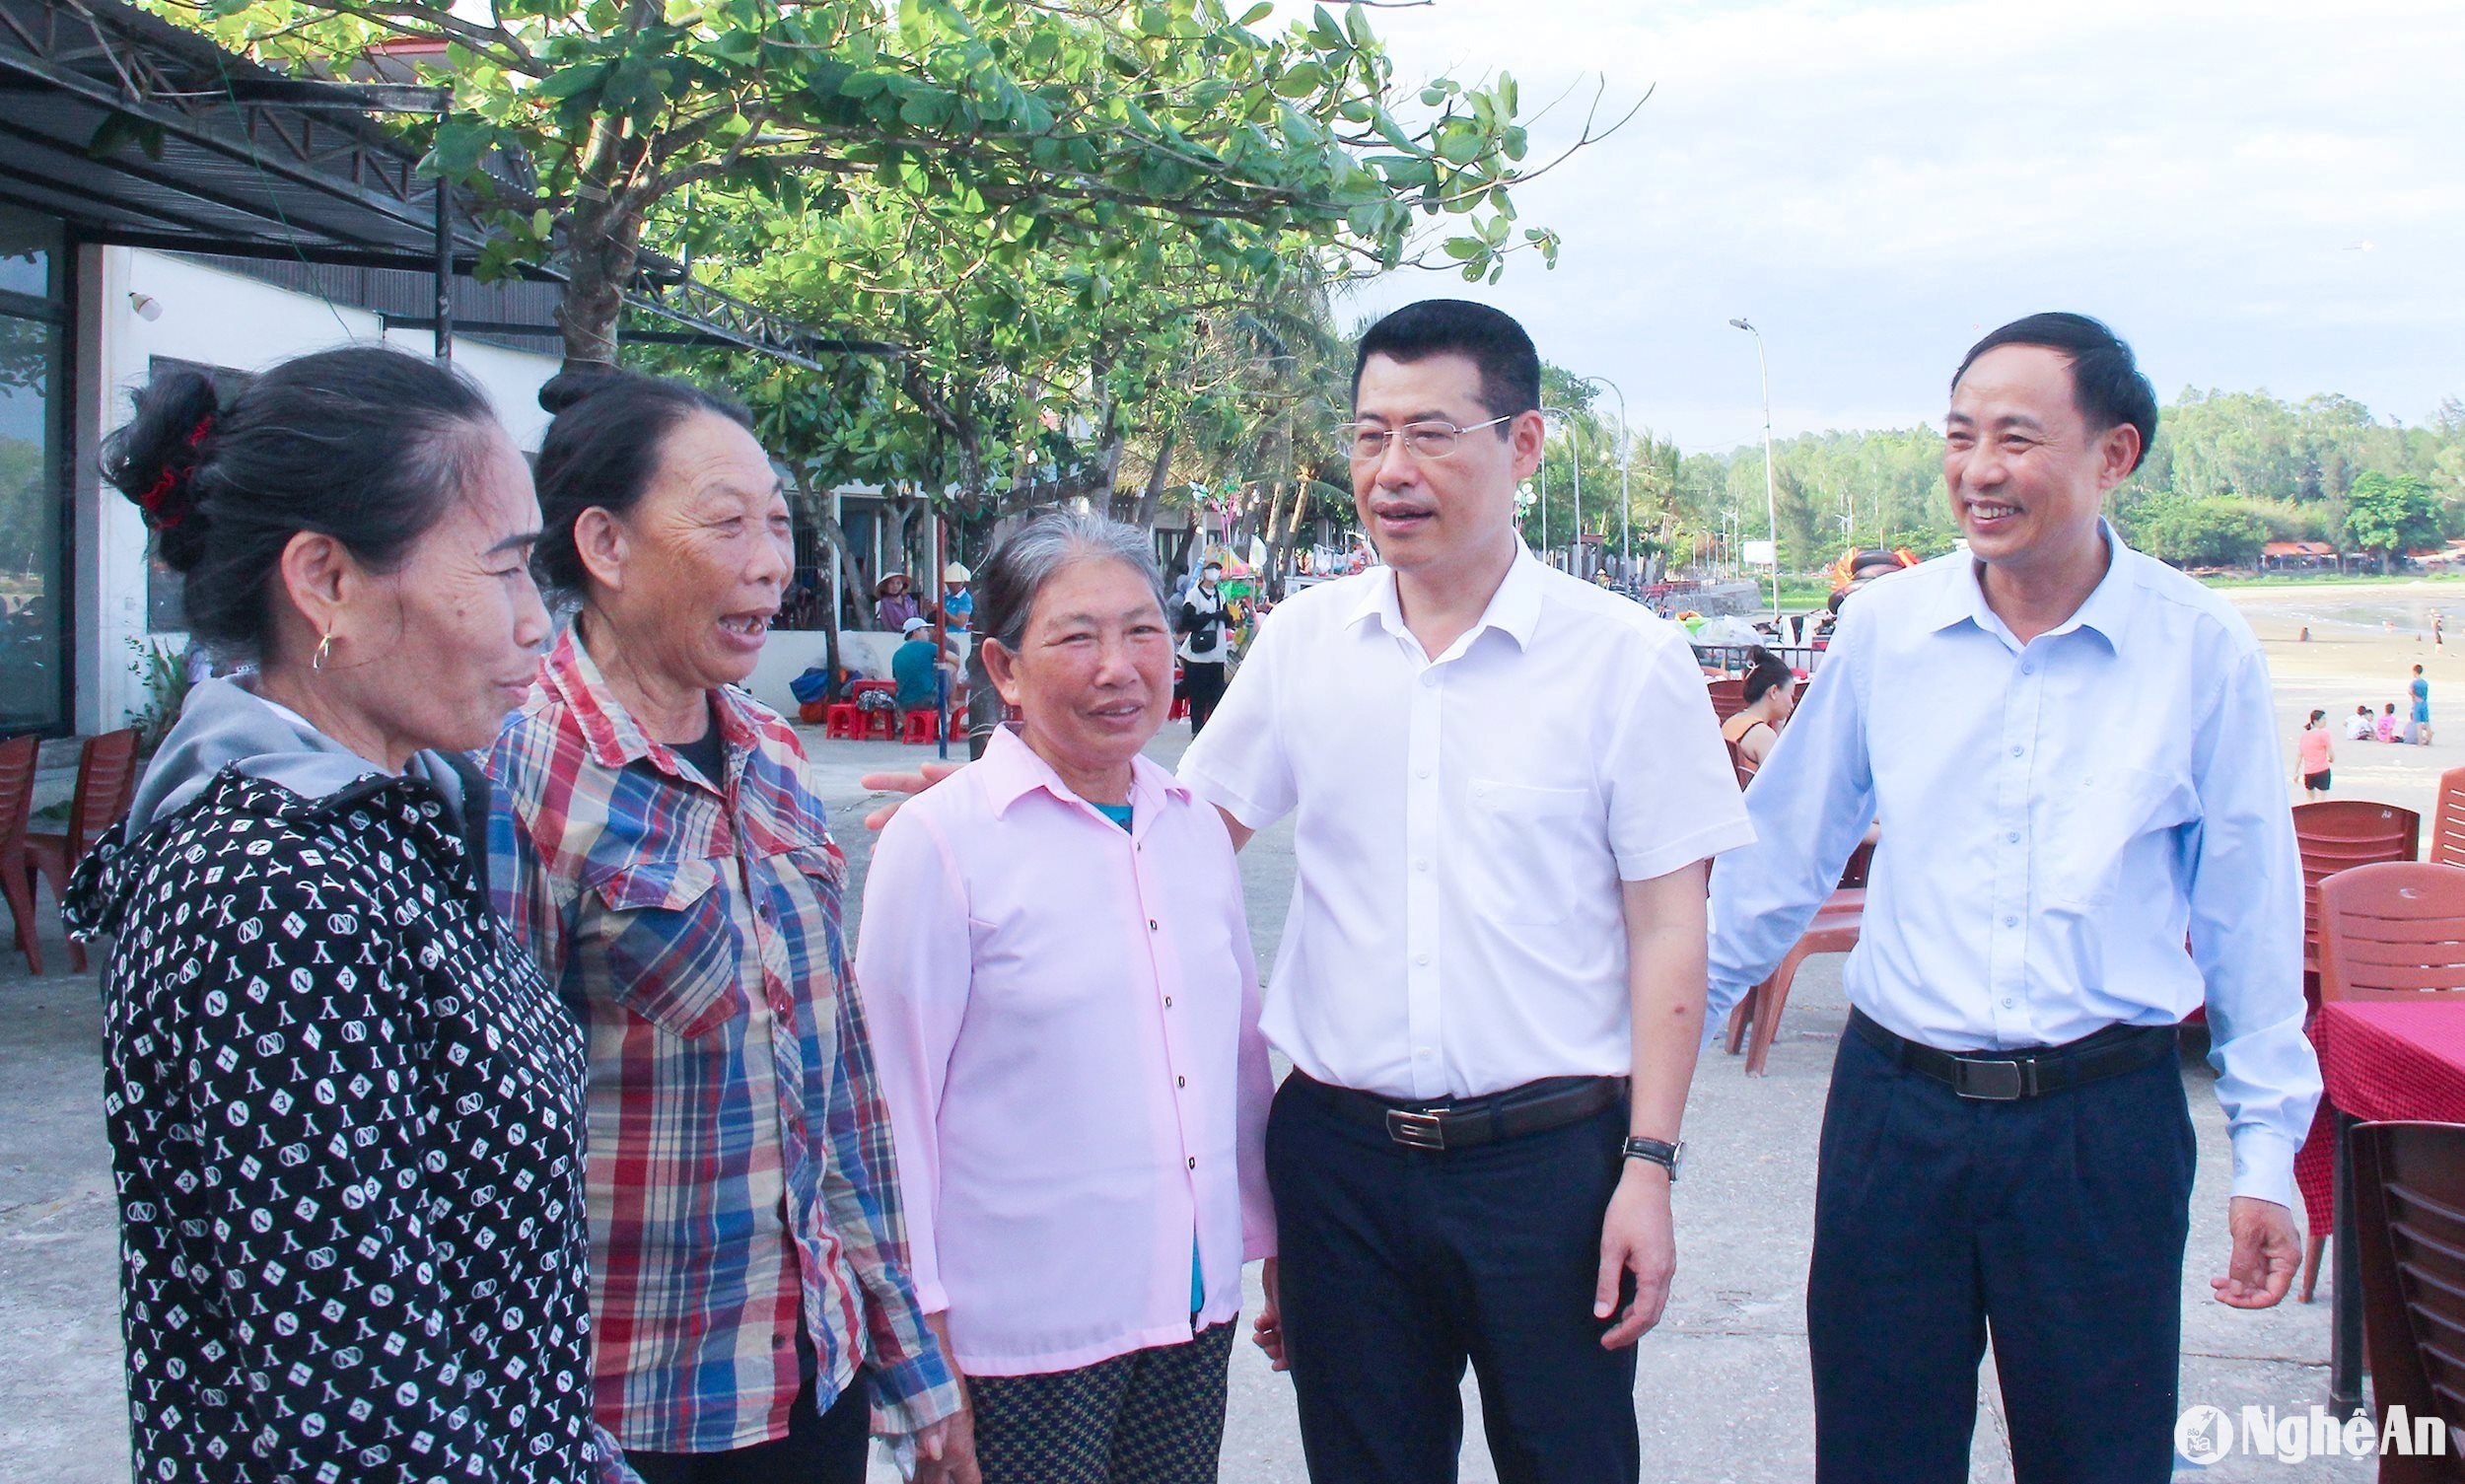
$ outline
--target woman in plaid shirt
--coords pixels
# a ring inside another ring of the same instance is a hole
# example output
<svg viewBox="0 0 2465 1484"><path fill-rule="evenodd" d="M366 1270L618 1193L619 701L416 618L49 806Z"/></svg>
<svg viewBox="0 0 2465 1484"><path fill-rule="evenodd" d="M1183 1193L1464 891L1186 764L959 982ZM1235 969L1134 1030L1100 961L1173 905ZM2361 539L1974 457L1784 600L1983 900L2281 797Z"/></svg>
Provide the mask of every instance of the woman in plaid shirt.
<svg viewBox="0 0 2465 1484"><path fill-rule="evenodd" d="M598 1414L649 1484L748 1480L858 1484L869 1434L915 1435L919 1453L938 1458L960 1392L909 1280L896 1174L860 1003L848 982L839 916L844 868L790 725L741 691L793 569L786 502L742 410L677 383L615 374L594 383L553 421L535 467L546 528L536 557L544 581L581 604L490 761L507 805L493 822L494 883L507 917L585 1023L590 1062L588 1144Z"/></svg>

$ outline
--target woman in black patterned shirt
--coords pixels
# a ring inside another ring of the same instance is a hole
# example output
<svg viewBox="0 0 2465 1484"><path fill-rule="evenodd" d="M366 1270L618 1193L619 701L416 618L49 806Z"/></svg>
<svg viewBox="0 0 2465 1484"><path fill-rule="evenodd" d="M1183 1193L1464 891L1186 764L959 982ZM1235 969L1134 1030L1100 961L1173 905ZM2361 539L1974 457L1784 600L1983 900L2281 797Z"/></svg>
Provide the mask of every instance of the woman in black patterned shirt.
<svg viewBox="0 0 2465 1484"><path fill-rule="evenodd" d="M121 1218L123 1309L135 1472L143 1480L558 1481L628 1477L591 1421L578 1029L491 912L484 874L485 783L455 753L486 745L529 682L548 622L527 567L540 520L526 465L472 384L420 358L360 347L294 360L254 378L226 408L202 374L171 372L137 393L137 417L106 446L106 475L143 508L163 561L183 574L190 630L220 657L253 660L253 673L199 683L145 779L126 827L79 870L67 908L74 932L114 935L106 983L106 1106Z"/></svg>

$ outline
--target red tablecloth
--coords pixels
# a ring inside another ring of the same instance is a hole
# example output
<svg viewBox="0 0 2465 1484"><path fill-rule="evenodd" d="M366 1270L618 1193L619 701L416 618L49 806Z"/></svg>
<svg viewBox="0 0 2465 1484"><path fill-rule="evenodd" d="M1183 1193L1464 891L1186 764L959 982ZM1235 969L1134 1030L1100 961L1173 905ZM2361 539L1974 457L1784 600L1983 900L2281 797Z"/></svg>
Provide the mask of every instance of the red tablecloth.
<svg viewBox="0 0 2465 1484"><path fill-rule="evenodd" d="M2333 1107L2363 1121L2402 1120L2465 1122L2465 995L2425 996L2423 1004L2400 1001L2336 1001L2322 1005L2309 1030L2320 1057L2326 1092L2307 1142L2297 1156L2296 1172L2313 1234L2330 1231L2334 1166Z"/></svg>

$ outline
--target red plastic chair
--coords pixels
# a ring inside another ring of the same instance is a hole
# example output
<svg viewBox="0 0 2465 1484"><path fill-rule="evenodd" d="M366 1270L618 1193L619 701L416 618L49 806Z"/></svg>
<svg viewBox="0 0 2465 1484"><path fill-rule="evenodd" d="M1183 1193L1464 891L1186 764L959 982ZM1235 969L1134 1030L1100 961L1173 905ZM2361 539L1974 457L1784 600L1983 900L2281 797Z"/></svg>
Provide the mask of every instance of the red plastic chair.
<svg viewBox="0 0 2465 1484"><path fill-rule="evenodd" d="M2465 993L2465 868L2408 860L2358 866L2336 874L2318 884L2318 978L2322 1000L2411 1000L2427 993ZM2310 1301L2328 1234L2312 1233L2308 1238L2298 1298Z"/></svg>
<svg viewBox="0 0 2465 1484"><path fill-rule="evenodd" d="M2465 768L2453 768L2442 773L2439 783L2427 860L2454 866L2465 866Z"/></svg>
<svg viewBox="0 0 2465 1484"><path fill-rule="evenodd" d="M139 734L129 727L87 739L81 747L78 777L70 812L69 829L65 833L26 832L25 851L29 875L39 874L57 898L64 893L69 876L93 845L118 824L130 806L138 779L137 748ZM68 947L71 968L82 973L88 966L83 947L72 940Z"/></svg>
<svg viewBox="0 0 2465 1484"><path fill-rule="evenodd" d="M2417 1419L2441 1418L2449 1438L2441 1453L2390 1453L2379 1460L2381 1484L2457 1484L2465 1479L2465 1461L2455 1440L2465 1425L2465 1125L2422 1122L2363 1123L2353 1130L2352 1159L2363 1323L2372 1393L2382 1418L2402 1411L2410 1429Z"/></svg>
<svg viewBox="0 0 2465 1484"><path fill-rule="evenodd" d="M1805 959L1817 954L1852 952L1861 935L1865 890L1870 870L1873 846L1863 842L1852 854L1835 892L1824 902L1796 944L1770 977L1750 990L1733 1009L1726 1030L1726 1051L1733 1056L1746 1046L1746 1075L1762 1076L1796 975Z"/></svg>
<svg viewBox="0 0 2465 1484"><path fill-rule="evenodd" d="M936 710L917 708L901 713L900 742L909 744L938 742L941 739L940 715Z"/></svg>
<svg viewBox="0 0 2465 1484"><path fill-rule="evenodd" d="M878 733L881 740L890 741L897 735L897 714L895 709L867 710L859 708L860 729L856 735L859 740L871 739ZM869 679L852 682L846 694L852 703L869 690L877 691L887 697L896 698L896 685L893 681Z"/></svg>
<svg viewBox="0 0 2465 1484"><path fill-rule="evenodd" d="M2321 915L2319 888L2330 876L2366 864L2416 861L2420 853L2421 816L2415 811L2366 801L2324 801L2295 806L2292 811L2304 881L2305 909L2304 961L2307 988L2316 1004Z"/></svg>
<svg viewBox="0 0 2465 1484"><path fill-rule="evenodd" d="M1745 707L1744 678L1718 678L1707 682L1707 691L1718 721L1725 722Z"/></svg>
<svg viewBox="0 0 2465 1484"><path fill-rule="evenodd" d="M861 708L851 702L842 701L830 704L825 713L824 735L826 740L855 740L862 737L867 727Z"/></svg>
<svg viewBox="0 0 2465 1484"><path fill-rule="evenodd" d="M32 735L0 741L0 895L4 895L12 913L16 942L34 975L43 974L35 910L32 868L26 845L40 741Z"/></svg>

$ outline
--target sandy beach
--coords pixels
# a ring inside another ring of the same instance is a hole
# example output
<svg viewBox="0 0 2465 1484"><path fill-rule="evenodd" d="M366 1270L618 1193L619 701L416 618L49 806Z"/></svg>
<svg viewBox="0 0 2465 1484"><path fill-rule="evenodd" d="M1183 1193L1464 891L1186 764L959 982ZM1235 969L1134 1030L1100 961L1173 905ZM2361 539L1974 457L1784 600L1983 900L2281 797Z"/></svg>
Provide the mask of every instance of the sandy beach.
<svg viewBox="0 0 2465 1484"><path fill-rule="evenodd" d="M2294 587L2223 590L2254 630L2269 656L2289 782L2300 798L2292 764L2293 741L2312 708L2325 709L2334 722L2366 703L2375 715L2389 702L2397 703L2400 720L2410 712L2407 685L2418 663L2430 681L2435 742L2427 746L2355 742L2336 733L2332 798L2375 800L2421 811L2428 830L2440 772L2465 763L2465 582L2430 581L2392 585L2323 583ZM2447 614L2447 644L2434 645L2430 625L2434 610Z"/></svg>

